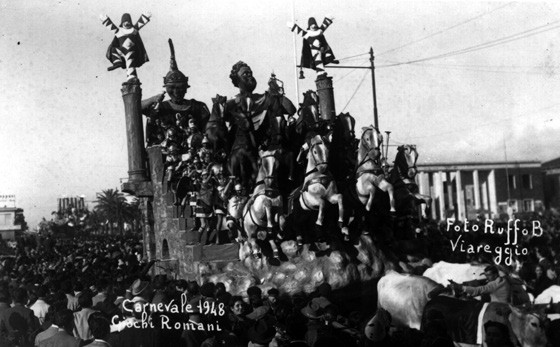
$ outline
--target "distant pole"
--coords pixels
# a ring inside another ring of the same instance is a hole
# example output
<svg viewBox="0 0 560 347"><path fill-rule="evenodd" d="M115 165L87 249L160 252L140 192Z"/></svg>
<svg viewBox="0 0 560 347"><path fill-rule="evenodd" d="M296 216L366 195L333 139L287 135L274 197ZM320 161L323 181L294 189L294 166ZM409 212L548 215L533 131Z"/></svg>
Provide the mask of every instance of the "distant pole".
<svg viewBox="0 0 560 347"><path fill-rule="evenodd" d="M297 61L297 47L296 34L294 31L293 36L294 60L295 72L294 76L295 78L295 88L296 96L295 101L297 101L297 105L299 105L299 89ZM295 23L295 0L292 0L292 22Z"/></svg>
<svg viewBox="0 0 560 347"><path fill-rule="evenodd" d="M372 82L373 97L374 115L374 126L379 130L378 117L377 103L376 96L376 92L375 75L374 54L373 49L374 48L370 47L370 62L371 66Z"/></svg>

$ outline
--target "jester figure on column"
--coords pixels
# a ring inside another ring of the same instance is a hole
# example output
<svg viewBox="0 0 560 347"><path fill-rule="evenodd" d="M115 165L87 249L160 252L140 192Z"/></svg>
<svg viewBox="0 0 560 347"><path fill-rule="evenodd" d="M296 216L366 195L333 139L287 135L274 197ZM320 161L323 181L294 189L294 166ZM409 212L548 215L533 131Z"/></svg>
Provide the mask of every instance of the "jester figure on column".
<svg viewBox="0 0 560 347"><path fill-rule="evenodd" d="M139 34L139 30L150 21L151 14L146 15L142 14L140 18L135 25L132 25L132 20L130 14L126 13L122 15L120 27L116 26L107 15L101 15L100 19L104 25L114 32L115 36L108 49L106 55L107 59L113 64L108 68L108 72L120 68L126 69L127 75L127 79L131 80L137 77L136 69L149 60L141 38Z"/></svg>
<svg viewBox="0 0 560 347"><path fill-rule="evenodd" d="M303 38L301 62L301 67L316 70L318 77L327 74L324 68L324 66L331 63L338 64L339 62L335 57L323 34L326 30L333 22L333 18L324 18L322 25L319 27L314 17L308 18L308 27L306 31L296 24L289 22L288 27L294 32Z"/></svg>

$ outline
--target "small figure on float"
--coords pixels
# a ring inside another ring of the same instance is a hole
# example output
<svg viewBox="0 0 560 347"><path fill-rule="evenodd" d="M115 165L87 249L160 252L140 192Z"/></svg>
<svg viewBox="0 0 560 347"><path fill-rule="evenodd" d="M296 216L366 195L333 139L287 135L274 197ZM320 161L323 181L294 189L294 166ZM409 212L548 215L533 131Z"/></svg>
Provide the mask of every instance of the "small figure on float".
<svg viewBox="0 0 560 347"><path fill-rule="evenodd" d="M146 126L146 131L147 145L150 146L159 144L156 136L152 135L159 133L161 127L165 128L181 126L176 123L180 118L180 124L188 124L188 120L192 119L195 126L199 129L204 129L210 114L208 109L204 103L193 99L183 99L189 87L188 78L179 70L177 66L173 44L170 38L169 43L171 53L170 66L170 70L164 78L164 85L166 92L154 96L142 101L142 113L152 120ZM163 101L166 93L169 95L170 100Z"/></svg>
<svg viewBox="0 0 560 347"><path fill-rule="evenodd" d="M108 72L119 68L126 69L127 75L127 80L130 81L137 78L136 68L140 67L149 60L141 38L138 31L150 21L151 14L142 15L135 25L132 25L132 20L130 14L126 13L122 15L120 27L117 27L106 14L99 17L103 24L115 33L115 36L107 51L106 57L113 64L108 69Z"/></svg>
<svg viewBox="0 0 560 347"><path fill-rule="evenodd" d="M296 24L290 22L287 24L291 31L304 38L303 39L301 62L301 67L316 70L318 77L327 75L324 66L331 63L338 64L339 62L334 55L324 36L324 32L332 23L334 18L324 18L322 25L319 27L314 17L308 18L308 27L306 31Z"/></svg>
<svg viewBox="0 0 560 347"><path fill-rule="evenodd" d="M215 180L215 186L216 190L214 198L214 205L213 203L214 214L216 217L216 225L215 230L216 234L215 243L218 244L223 243L222 231L225 230L224 225L224 218L226 214L226 201L223 197L223 193L225 189L229 183L230 179L224 175L224 169L222 164L218 163L213 163L211 166L212 173Z"/></svg>
<svg viewBox="0 0 560 347"><path fill-rule="evenodd" d="M210 225L210 219L213 214L213 208L212 206L214 198L214 181L209 168L207 168L202 171L199 181L198 188L198 192L195 216L200 227L196 230L199 234L198 236L199 242L203 245L207 244L211 226Z"/></svg>
<svg viewBox="0 0 560 347"><path fill-rule="evenodd" d="M248 200L248 197L243 190L242 184L238 183L235 176L230 176L230 179L221 196L222 200L227 201L227 208L226 225L229 231L230 240L236 239L234 241L241 242L245 240L242 234L243 216L243 210ZM231 188L233 185L233 192Z"/></svg>

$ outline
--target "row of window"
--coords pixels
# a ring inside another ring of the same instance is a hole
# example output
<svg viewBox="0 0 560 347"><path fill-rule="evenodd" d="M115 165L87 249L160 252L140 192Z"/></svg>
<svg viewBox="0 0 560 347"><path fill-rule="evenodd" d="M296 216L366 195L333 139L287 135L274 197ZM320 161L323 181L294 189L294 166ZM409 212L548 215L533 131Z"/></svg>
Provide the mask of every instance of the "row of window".
<svg viewBox="0 0 560 347"><path fill-rule="evenodd" d="M517 181L517 177L520 176L521 181L521 185L523 189L533 189L533 184L532 175L530 174L515 175L511 174L513 175L508 175L508 185L510 189L517 189L518 185Z"/></svg>
<svg viewBox="0 0 560 347"><path fill-rule="evenodd" d="M524 212L534 212L535 210L535 201L532 199L528 199L518 200L510 199L509 202L509 206L511 206L512 210L513 213ZM507 213L508 207L508 203L502 202L504 203L499 203L500 212L503 213ZM540 200L539 201L539 203L543 203Z"/></svg>

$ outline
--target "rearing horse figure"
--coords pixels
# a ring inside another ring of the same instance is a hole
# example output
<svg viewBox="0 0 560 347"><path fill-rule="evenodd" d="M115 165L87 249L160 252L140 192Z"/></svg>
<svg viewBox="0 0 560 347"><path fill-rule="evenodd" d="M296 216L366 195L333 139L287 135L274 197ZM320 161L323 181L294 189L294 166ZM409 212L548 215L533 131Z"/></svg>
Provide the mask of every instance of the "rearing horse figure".
<svg viewBox="0 0 560 347"><path fill-rule="evenodd" d="M315 241L321 242L324 235L322 230L325 216L326 203L334 204L338 204L338 224L344 236L348 234L348 228L343 226L344 210L342 194L338 193L337 186L332 175L328 169L328 148L326 144L326 139L318 135L314 135L303 148L307 150L307 163L304 182L301 188L299 196L293 195L298 200L293 202L293 220L294 228L299 229L297 236L298 243L302 244L301 228L297 228L303 221L298 213L302 215L304 211L310 212L314 211L318 212L315 224L315 229L317 233Z"/></svg>
<svg viewBox="0 0 560 347"><path fill-rule="evenodd" d="M388 193L391 213L396 213L393 192L393 185L386 180L381 164L381 146L383 142L382 134L374 127L363 127L363 132L358 145L358 164L356 168L356 192L360 201L365 207L366 211L370 211L372 206L376 188Z"/></svg>
<svg viewBox="0 0 560 347"><path fill-rule="evenodd" d="M279 163L277 150L267 151L260 150L259 154L260 158L260 165L257 177L257 182L253 194L245 206L243 213L243 225L254 256L260 256L260 248L257 244L256 238L262 242L268 241L272 250L274 258L279 258L279 253L275 241L275 237L272 232L275 224L282 230L284 222L283 209L283 200L276 186L277 180L277 172Z"/></svg>
<svg viewBox="0 0 560 347"><path fill-rule="evenodd" d="M394 166L390 173L389 180L394 186L397 203L397 209L400 214L404 215L408 214L413 215L416 211L416 206L421 205L421 212L422 218L427 219L428 215L427 211L433 199L427 195L420 194L418 186L414 179L417 173L416 163L418 158L418 153L415 145L404 145L397 148L398 151L394 162Z"/></svg>

